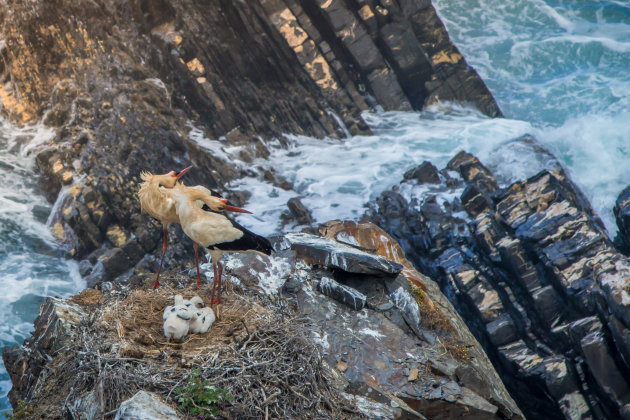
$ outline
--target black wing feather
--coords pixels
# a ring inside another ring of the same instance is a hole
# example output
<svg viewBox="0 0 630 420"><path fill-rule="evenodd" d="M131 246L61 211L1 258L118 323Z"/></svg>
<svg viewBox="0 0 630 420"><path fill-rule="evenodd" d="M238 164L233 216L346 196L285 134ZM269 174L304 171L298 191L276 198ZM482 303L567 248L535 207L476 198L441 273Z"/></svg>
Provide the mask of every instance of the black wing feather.
<svg viewBox="0 0 630 420"><path fill-rule="evenodd" d="M212 249L218 249L226 251L243 251L252 250L261 252L267 255L270 255L272 251L272 247L270 242L268 239L254 233L241 225L234 220L226 216L235 228L240 230L243 232L243 236L236 240L212 245L207 248Z"/></svg>

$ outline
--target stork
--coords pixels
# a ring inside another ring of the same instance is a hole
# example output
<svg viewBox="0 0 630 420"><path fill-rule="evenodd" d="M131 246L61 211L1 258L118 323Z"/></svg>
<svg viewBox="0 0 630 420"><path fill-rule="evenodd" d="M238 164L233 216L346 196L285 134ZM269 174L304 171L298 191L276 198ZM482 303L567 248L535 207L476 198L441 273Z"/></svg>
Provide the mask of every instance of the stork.
<svg viewBox="0 0 630 420"><path fill-rule="evenodd" d="M164 257L167 247L167 228L170 223L179 223L179 219L175 210L172 199L170 201L171 190L178 182L179 178L185 174L192 166L189 166L180 172L170 171L168 174L156 175L146 172L141 172L141 178L144 182L141 185L138 194L141 206L141 210L145 211L163 224L163 250L156 279L152 287L155 289L159 287L159 277L163 263ZM248 211L227 205L227 200L207 194L205 194L202 202L194 204L199 207L206 205L213 211L222 211L224 210L246 212ZM198 282L196 287L200 287L201 282L198 271ZM197 247L195 243L195 255L197 260ZM195 187L205 191L209 191L203 187Z"/></svg>
<svg viewBox="0 0 630 420"><path fill-rule="evenodd" d="M202 191L191 189L178 184L172 190L171 196L184 233L192 239L195 243L208 249L213 263L214 275L210 304L221 303L220 293L221 287L222 266L220 262L221 257L224 252L257 252L270 255L272 251L271 243L265 238L250 231L221 213L204 211L196 206L194 202L207 200L208 194ZM218 286L218 296L215 300L215 290Z"/></svg>

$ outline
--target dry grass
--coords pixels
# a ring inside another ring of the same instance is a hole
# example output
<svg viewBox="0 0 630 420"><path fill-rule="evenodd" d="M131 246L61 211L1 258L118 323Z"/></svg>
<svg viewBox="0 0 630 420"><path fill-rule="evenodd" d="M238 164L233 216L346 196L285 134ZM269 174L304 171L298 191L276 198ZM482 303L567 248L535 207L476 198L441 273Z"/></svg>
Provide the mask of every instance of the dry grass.
<svg viewBox="0 0 630 420"><path fill-rule="evenodd" d="M470 344L462 342L446 314L445 311L439 309L425 294L421 288L415 288L413 292L420 309L423 325L429 329L443 332L447 338L439 342L443 347L451 356L457 360L464 362L470 361L471 357L468 351Z"/></svg>

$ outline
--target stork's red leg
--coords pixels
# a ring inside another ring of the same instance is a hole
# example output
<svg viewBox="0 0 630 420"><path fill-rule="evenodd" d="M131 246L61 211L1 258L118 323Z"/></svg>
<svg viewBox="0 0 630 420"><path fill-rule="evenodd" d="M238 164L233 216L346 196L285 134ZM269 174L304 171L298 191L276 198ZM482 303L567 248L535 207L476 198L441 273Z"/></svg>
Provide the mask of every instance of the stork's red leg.
<svg viewBox="0 0 630 420"><path fill-rule="evenodd" d="M195 260L196 264L198 281L196 287L195 285L195 289L198 289L201 285L200 275L198 259L198 246L196 242L193 243L195 254Z"/></svg>
<svg viewBox="0 0 630 420"><path fill-rule="evenodd" d="M159 277L161 270L165 254L167 247L167 229L165 226L163 232L164 237L163 244L163 251L158 272L156 278L156 279L152 287L154 289L158 288L159 286Z"/></svg>
<svg viewBox="0 0 630 420"><path fill-rule="evenodd" d="M213 281L213 285L210 298L210 306L211 306L215 303L214 298L216 285L217 277L217 264L213 261L214 274Z"/></svg>

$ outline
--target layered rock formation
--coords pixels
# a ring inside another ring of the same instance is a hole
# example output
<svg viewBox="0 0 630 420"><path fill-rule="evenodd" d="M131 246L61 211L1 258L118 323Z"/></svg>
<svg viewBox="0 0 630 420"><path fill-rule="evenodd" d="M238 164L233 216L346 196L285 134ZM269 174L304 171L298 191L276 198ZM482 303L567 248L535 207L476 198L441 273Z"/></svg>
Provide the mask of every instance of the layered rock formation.
<svg viewBox="0 0 630 420"><path fill-rule="evenodd" d="M442 290L454 304L490 357L506 385L528 418L627 418L630 414L630 361L629 260L614 247L588 202L559 166L500 189L491 172L474 156L461 152L439 174L440 184L431 186L407 179L398 188L406 197L395 191L384 192L370 217L398 240L416 266L439 282ZM454 201L439 199L441 192L455 193L461 198ZM413 189L425 191L418 201L413 201Z"/></svg>
<svg viewBox="0 0 630 420"><path fill-rule="evenodd" d="M266 140L284 133L340 137L369 130L359 113L375 105L388 109L419 109L438 100L458 100L472 103L491 116L501 115L488 89L450 41L429 0L375 1L261 0L242 2L84 0L80 1L39 1L27 3L0 1L0 97L2 113L21 123L40 119L57 130L51 144L43 145L36 154L43 190L51 202L57 200L54 233L83 264L83 275L89 276L89 283L116 278L138 263L145 252L153 252L159 241L159 231L140 217L134 195L142 169L162 174L191 164L198 168L187 176L190 182L221 190L227 181L257 172L249 166L253 158L267 156ZM268 171L260 175L284 188L292 187ZM229 197L240 204L244 195Z"/></svg>
<svg viewBox="0 0 630 420"><path fill-rule="evenodd" d="M313 395L298 413L300 418L417 418L445 419L457 417L512 419L523 418L480 346L433 281L413 269L396 242L376 226L366 223L330 222L320 228L324 236L291 234L275 239L276 254L270 258L239 254L232 255L225 264L228 284L221 316L207 336L196 336L181 345L165 345L161 337L162 310L174 293L192 293L192 280L167 272L163 285L157 293L119 289L107 293L107 283L103 283L104 292L90 289L68 301L48 298L35 322L36 330L23 346L5 350L2 355L15 386L9 395L14 404L19 398L31 401L34 413L52 416L72 415L76 418L99 418L103 412L117 411L120 418L132 411L160 410L166 418L174 418L172 411L144 391L125 403L139 389L159 394L175 407L173 388L191 374L193 367L201 367L214 384L241 383L249 388L245 395L233 394L233 402L223 404L221 414L230 417L249 416L249 410L267 406L272 416L294 398L288 387L299 393L313 392L300 372L312 367L296 366L286 383L275 383L258 365L287 363L291 351L303 352L303 348L273 348L275 340L263 341L270 328L282 332L286 322L298 323L308 319L308 329L298 331L320 348L310 363L325 366L327 394ZM256 359L261 342L270 347L277 360ZM152 281L152 273L137 273L138 280L148 287ZM246 361L242 368L229 368L237 359ZM256 398L255 404L243 405L248 395ZM195 293L209 294L210 284ZM333 414L344 403L345 414Z"/></svg>
<svg viewBox="0 0 630 420"><path fill-rule="evenodd" d="M469 102L491 117L502 115L487 88L454 47L429 0L379 1L260 0L239 2L186 0L134 1L103 0L11 2L0 0L0 108L4 115L20 123L40 121L56 129L52 141L35 149L42 190L54 203L53 232L77 260L90 286L99 284L112 303L131 293L121 284L146 286L142 272L155 270L153 256L160 241L161 227L141 216L135 195L141 170L162 173L191 164L202 170L190 171L187 181L220 190L229 180L256 173L284 189L292 186L271 172L250 166L255 158L268 156L267 141L284 133L339 137L370 131L359 114L369 108L419 109L443 99ZM312 317L327 363L341 373L337 389L362 413L383 413L383 417L447 417L466 414L482 418L521 418L521 414L492 369L482 350L431 281L414 272L397 247L370 226L330 225L325 230L350 247L366 248L361 253L295 234L284 241L286 261L244 261L260 277L250 280L268 288L279 266L289 267L283 287L298 314ZM101 369L133 369L135 359L149 358L148 366L160 370L154 354L134 352L116 342L116 334L99 324L95 316L107 310L102 301L70 303L50 298L43 307L26 347L4 351L3 357L14 382L11 400L28 399L41 409L55 401L53 411L60 416L94 417L117 408L125 394L103 396L103 385L116 380ZM295 201L290 204L291 212L311 221L309 213ZM90 368L69 379L65 368L83 365ZM234 276L245 283L253 271L234 268ZM78 344L98 343L96 359ZM184 259L186 240L169 250ZM248 196L245 192L228 197L239 205ZM372 256L374 250L386 250L386 261ZM314 265L295 265L295 254ZM159 383L150 389L168 396ZM77 385L60 392L59 383ZM358 332L348 336L348 327Z"/></svg>

